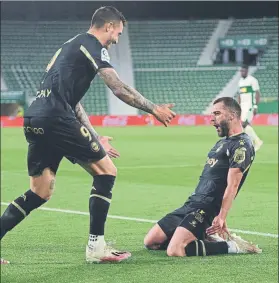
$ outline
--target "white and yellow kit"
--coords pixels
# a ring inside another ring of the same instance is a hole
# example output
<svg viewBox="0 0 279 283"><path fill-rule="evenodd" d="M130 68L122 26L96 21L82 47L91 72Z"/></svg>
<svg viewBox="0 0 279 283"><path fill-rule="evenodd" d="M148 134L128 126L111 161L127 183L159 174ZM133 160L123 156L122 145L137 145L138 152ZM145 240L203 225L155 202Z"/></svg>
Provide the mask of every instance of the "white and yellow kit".
<svg viewBox="0 0 279 283"><path fill-rule="evenodd" d="M242 122L246 122L250 123L252 120L254 115L253 112L254 108L257 108L256 101L256 93L259 89L259 85L258 80L254 77L250 75L249 75L245 78L241 78L238 85L238 92L240 96L240 104L242 111L242 113L241 118Z"/></svg>

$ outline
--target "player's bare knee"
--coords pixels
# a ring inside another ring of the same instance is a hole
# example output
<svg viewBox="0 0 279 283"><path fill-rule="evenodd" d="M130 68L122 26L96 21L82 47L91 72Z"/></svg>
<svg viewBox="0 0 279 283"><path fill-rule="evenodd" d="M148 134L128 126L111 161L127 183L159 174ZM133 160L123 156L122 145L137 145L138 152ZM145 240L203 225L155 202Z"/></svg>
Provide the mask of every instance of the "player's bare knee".
<svg viewBox="0 0 279 283"><path fill-rule="evenodd" d="M48 200L50 199L53 193L55 186L55 174L48 169L45 169L40 176L35 176L31 177L30 184L31 190L43 199Z"/></svg>
<svg viewBox="0 0 279 283"><path fill-rule="evenodd" d="M105 170L105 174L115 176L116 178L117 174L117 168L113 163L112 161L111 164L106 168L105 168L104 172Z"/></svg>
<svg viewBox="0 0 279 283"><path fill-rule="evenodd" d="M48 193L46 197L48 198L45 198L49 200L52 196L55 188L55 178L54 178L50 180Z"/></svg>
<svg viewBox="0 0 279 283"><path fill-rule="evenodd" d="M155 224L146 235L144 239L144 245L147 249L156 250L160 249L163 243L164 245L165 243L168 239L166 235L159 226L158 224Z"/></svg>
<svg viewBox="0 0 279 283"><path fill-rule="evenodd" d="M55 179L54 179L47 181L40 184L33 185L31 188L31 190L43 199L48 200L50 199L53 193L55 185Z"/></svg>
<svg viewBox="0 0 279 283"><path fill-rule="evenodd" d="M113 162L112 161L108 156L105 156L104 158L96 162L94 162L90 164L85 165L83 164L79 164L88 171L92 176L101 175L106 175L117 176L117 169Z"/></svg>
<svg viewBox="0 0 279 283"><path fill-rule="evenodd" d="M144 239L144 246L148 249L154 249L153 247L154 243L154 239L151 238L149 234L147 234Z"/></svg>
<svg viewBox="0 0 279 283"><path fill-rule="evenodd" d="M113 163L113 166L111 170L111 175L116 176L117 176L117 172L118 172L117 168Z"/></svg>
<svg viewBox="0 0 279 283"><path fill-rule="evenodd" d="M155 239L150 237L147 235L144 239L144 245L146 249L151 250L156 250L160 249L161 243L157 243Z"/></svg>
<svg viewBox="0 0 279 283"><path fill-rule="evenodd" d="M181 257L185 256L185 250L183 246L184 245L169 245L167 249L167 255L170 257Z"/></svg>

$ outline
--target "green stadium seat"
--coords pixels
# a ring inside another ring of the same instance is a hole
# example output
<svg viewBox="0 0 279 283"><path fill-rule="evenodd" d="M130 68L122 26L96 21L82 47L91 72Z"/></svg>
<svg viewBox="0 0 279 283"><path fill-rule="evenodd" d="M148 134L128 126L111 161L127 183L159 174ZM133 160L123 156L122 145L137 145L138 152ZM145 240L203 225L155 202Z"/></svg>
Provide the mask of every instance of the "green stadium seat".
<svg viewBox="0 0 279 283"><path fill-rule="evenodd" d="M2 74L9 89L10 90L18 90L25 89L30 96L34 96L47 64L59 46L72 37L81 32L84 32L88 27L88 23L82 22L21 22L3 21L1 24L1 36L2 52L1 54L2 66L4 66ZM87 112L91 114L99 115L108 113L108 105L105 84L97 78L92 85L83 100L84 106ZM20 25L21 29L13 28Z"/></svg>
<svg viewBox="0 0 279 283"><path fill-rule="evenodd" d="M176 102L176 107L175 111L180 114L187 113L197 114L201 113L234 75L236 70L218 70L213 67L206 70L202 69L191 71L186 68L197 67L198 60L207 42L218 23L218 20L192 20L190 21L129 21L128 25L136 88L148 98L157 103L168 102ZM1 71L9 90L23 90L30 96L34 96L47 64L60 45L77 34L86 31L89 23L83 21L69 22L31 22L1 21L1 58L2 64ZM266 66L265 70L259 69L255 74L259 81L263 97L274 97L278 95L278 18L264 18L262 19L248 19L234 20L226 36L253 35L267 35L270 40L270 44L260 60L261 66ZM108 104L105 85L97 76L89 91L82 101L86 111L90 114L101 115L108 113Z"/></svg>
<svg viewBox="0 0 279 283"><path fill-rule="evenodd" d="M278 18L263 18L261 19L236 19L233 23L228 32L226 36L235 36L248 35L267 36L269 39L269 44L263 55L259 61L261 65L267 66L272 65L278 68Z"/></svg>

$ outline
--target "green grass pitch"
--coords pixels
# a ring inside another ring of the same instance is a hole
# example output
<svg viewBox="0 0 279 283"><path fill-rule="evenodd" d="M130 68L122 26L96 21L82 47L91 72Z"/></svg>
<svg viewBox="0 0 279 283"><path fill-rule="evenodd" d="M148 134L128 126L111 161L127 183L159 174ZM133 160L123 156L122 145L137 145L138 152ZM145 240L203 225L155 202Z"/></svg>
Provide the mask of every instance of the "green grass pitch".
<svg viewBox="0 0 279 283"><path fill-rule="evenodd" d="M112 282L116 283L149 282L157 283L192 282L202 283L209 282L265 282L269 283L278 282L277 268L278 264L278 238L249 234L239 234L245 239L258 243L264 252L259 255L233 255L209 257L168 258L163 251L150 252L143 248L143 238L153 224L149 223L107 218L106 237L108 241L114 241L117 248L123 248L132 252L132 257L129 262L118 264L92 265L85 263L85 248L88 236L88 216L75 214L37 210L6 236L1 243L1 255L13 264L1 266L1 282L14 283L40 282L63 283ZM113 215L156 220L181 205L195 188L208 152L218 139L214 127L147 127L101 128L97 129L100 133L114 137L113 145L121 152L121 158L115 161L118 168L118 176L113 193L113 199L109 214ZM265 144L258 153L246 182L235 202L228 218L229 228L265 233L278 234L278 127L254 127ZM27 145L21 129L9 129L3 128L1 138L1 202L10 202L29 188L29 180L26 169L26 161ZM52 198L45 207L87 212L92 179L78 167L65 160L61 164L57 177L56 188ZM2 214L6 206L1 205Z"/></svg>

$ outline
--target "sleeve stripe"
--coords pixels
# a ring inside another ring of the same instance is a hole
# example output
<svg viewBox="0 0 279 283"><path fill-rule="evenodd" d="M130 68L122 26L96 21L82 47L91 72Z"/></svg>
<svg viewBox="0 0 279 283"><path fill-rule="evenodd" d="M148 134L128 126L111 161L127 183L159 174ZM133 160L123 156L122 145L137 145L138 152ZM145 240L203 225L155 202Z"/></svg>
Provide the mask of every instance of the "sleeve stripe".
<svg viewBox="0 0 279 283"><path fill-rule="evenodd" d="M82 45L81 44L80 49L83 53L93 64L96 70L98 70L98 66L95 61L86 48Z"/></svg>
<svg viewBox="0 0 279 283"><path fill-rule="evenodd" d="M243 174L250 168L251 164L249 164L245 170L244 169Z"/></svg>

